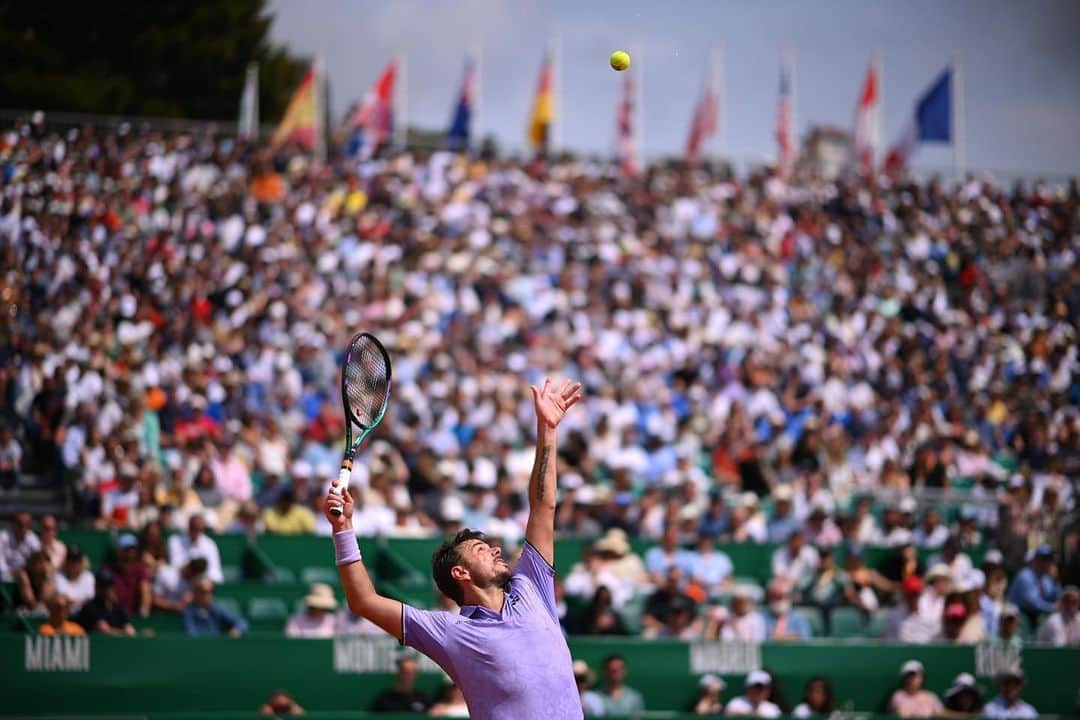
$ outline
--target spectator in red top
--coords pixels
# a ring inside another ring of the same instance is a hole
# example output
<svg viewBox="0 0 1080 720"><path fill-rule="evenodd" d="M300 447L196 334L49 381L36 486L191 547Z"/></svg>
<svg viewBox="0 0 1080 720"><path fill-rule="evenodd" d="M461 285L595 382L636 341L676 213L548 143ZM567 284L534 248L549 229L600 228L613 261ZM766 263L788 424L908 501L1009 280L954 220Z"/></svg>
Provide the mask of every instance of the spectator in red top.
<svg viewBox="0 0 1080 720"><path fill-rule="evenodd" d="M152 603L151 574L144 561L140 558L137 539L132 533L121 535L117 543L117 559L112 568L117 599L121 607L130 615L138 614L144 617L149 615Z"/></svg>

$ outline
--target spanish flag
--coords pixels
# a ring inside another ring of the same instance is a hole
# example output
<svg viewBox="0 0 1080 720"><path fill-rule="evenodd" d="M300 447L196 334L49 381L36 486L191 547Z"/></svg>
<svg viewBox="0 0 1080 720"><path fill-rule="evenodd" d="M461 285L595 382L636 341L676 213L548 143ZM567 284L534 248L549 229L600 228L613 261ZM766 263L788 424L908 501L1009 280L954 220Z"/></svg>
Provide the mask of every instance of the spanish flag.
<svg viewBox="0 0 1080 720"><path fill-rule="evenodd" d="M539 78L528 130L529 141L536 152L542 154L547 152L549 145L550 128L555 118L555 113L553 93L553 71L551 55L547 54L543 61Z"/></svg>
<svg viewBox="0 0 1080 720"><path fill-rule="evenodd" d="M271 146L276 147L287 142L294 142L309 150L317 150L321 144L321 124L319 120L319 76L317 64L314 64L305 75L289 103L282 118L271 139Z"/></svg>

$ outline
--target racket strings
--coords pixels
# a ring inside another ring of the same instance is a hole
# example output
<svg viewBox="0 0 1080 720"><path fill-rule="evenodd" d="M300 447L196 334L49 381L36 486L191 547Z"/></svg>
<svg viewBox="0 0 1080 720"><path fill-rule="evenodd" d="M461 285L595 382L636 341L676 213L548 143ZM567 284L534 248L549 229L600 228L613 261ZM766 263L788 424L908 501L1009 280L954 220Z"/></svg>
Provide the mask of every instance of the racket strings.
<svg viewBox="0 0 1080 720"><path fill-rule="evenodd" d="M383 353L369 341L361 337L352 347L345 368L345 387L351 418L355 423L363 427L371 426L382 412L387 399L389 384L389 372Z"/></svg>

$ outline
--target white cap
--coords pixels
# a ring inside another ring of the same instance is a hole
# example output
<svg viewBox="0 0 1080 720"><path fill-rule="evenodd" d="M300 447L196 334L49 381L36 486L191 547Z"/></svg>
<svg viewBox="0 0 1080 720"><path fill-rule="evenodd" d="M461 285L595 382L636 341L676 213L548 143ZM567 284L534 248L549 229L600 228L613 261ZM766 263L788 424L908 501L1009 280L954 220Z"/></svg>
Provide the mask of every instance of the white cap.
<svg viewBox="0 0 1080 720"><path fill-rule="evenodd" d="M724 680L717 675L711 673L701 676L699 682L699 686L702 688L714 688L718 690L723 690L725 686Z"/></svg>
<svg viewBox="0 0 1080 720"><path fill-rule="evenodd" d="M790 486L786 485L778 485L773 491L772 496L777 501L791 501L793 496L793 492Z"/></svg>
<svg viewBox="0 0 1080 720"><path fill-rule="evenodd" d="M762 670L754 670L747 675L745 681L745 686L748 687L756 685L771 686L771 678L768 673L767 673Z"/></svg>
<svg viewBox="0 0 1080 720"><path fill-rule="evenodd" d="M986 564L1002 565L1004 560L1003 555L999 549L990 549L984 554L983 563Z"/></svg>
<svg viewBox="0 0 1080 720"><path fill-rule="evenodd" d="M296 477L311 478L313 474L312 466L306 461L301 459L294 462L291 467L291 476Z"/></svg>
<svg viewBox="0 0 1080 720"><path fill-rule="evenodd" d="M901 499L898 506L901 513L914 513L917 508L917 504L914 498L910 496L906 496Z"/></svg>
<svg viewBox="0 0 1080 720"><path fill-rule="evenodd" d="M969 673L965 672L957 675L953 681L953 687L975 687L976 683L975 677Z"/></svg>
<svg viewBox="0 0 1080 720"><path fill-rule="evenodd" d="M952 578L952 573L950 567L943 563L937 563L930 568L926 575L926 580L932 580L936 578Z"/></svg>
<svg viewBox="0 0 1080 720"><path fill-rule="evenodd" d="M900 671L901 677L912 673L924 674L924 667L920 661L913 659L905 662L902 666Z"/></svg>

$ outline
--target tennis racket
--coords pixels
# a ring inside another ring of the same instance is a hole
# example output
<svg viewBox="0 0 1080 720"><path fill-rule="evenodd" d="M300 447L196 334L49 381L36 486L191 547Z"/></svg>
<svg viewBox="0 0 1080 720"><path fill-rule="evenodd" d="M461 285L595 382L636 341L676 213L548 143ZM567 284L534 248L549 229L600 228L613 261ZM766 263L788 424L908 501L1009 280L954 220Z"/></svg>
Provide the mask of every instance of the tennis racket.
<svg viewBox="0 0 1080 720"><path fill-rule="evenodd" d="M363 332L354 336L348 346L342 367L341 390L344 413L346 421L346 448L338 477L340 493L345 494L351 478L352 462L359 447L368 434L373 431L382 419L387 409L391 386L391 363L388 353L378 339L370 333ZM334 508L330 511L337 517L341 514L341 508ZM358 428L360 434L353 440L354 425Z"/></svg>

